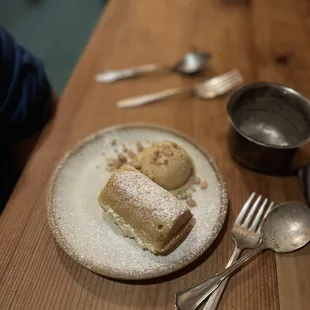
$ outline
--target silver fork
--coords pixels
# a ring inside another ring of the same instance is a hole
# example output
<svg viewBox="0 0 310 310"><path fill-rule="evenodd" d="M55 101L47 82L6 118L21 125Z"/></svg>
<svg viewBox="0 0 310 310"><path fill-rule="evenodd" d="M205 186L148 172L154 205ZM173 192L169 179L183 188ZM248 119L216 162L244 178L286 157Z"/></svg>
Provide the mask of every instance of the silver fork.
<svg viewBox="0 0 310 310"><path fill-rule="evenodd" d="M235 243L235 248L227 266L228 267L237 260L243 250L249 248L254 248L257 244L260 238L260 230L263 220L275 203L271 201L266 211L268 200L266 197L261 204L262 196L258 196L254 203L252 203L257 193L253 192L243 207L233 225L232 232L232 238ZM204 296L205 292L204 288L206 284L206 279L198 283L177 293L176 296L176 309L185 310L194 310L199 308L207 297ZM218 289L214 291L202 310L212 310L216 309L230 278L226 278L221 284Z"/></svg>
<svg viewBox="0 0 310 310"><path fill-rule="evenodd" d="M202 99L210 99L224 94L241 84L244 80L243 77L238 69L233 69L231 71L200 83L194 86L187 88L181 88L181 87L169 89L162 91L150 94L121 100L117 102L117 107L122 108L128 108L135 107L147 104L153 102L161 100L181 93L190 93Z"/></svg>
<svg viewBox="0 0 310 310"><path fill-rule="evenodd" d="M255 192L253 192L243 207L234 223L231 233L233 234L231 236L235 243L235 248L226 266L228 267L237 260L240 256L241 252L245 249L249 249L255 247L259 240L260 234L259 234L262 223L261 219L266 205L268 201L267 197L263 203L258 212L253 222L252 220L254 215L262 196L258 196L249 213L248 211L250 206L255 196ZM216 309L229 281L229 278L226 278L221 284L219 288L214 291L208 300L203 309L204 310L214 310ZM251 238L243 238L244 233L248 234L248 230L251 231L251 235L247 236ZM265 215L269 212L272 207L274 203L271 202Z"/></svg>

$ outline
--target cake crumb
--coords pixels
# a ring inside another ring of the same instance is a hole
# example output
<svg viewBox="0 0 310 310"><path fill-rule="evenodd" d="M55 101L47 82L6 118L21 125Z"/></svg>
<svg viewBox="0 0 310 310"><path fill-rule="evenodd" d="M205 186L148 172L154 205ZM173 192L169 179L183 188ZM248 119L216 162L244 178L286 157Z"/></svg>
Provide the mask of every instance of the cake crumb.
<svg viewBox="0 0 310 310"><path fill-rule="evenodd" d="M200 188L203 189L207 189L208 187L208 182L206 181L201 181L200 184Z"/></svg>
<svg viewBox="0 0 310 310"><path fill-rule="evenodd" d="M178 194L178 198L182 200L186 200L188 197L187 193L186 192L182 192Z"/></svg>
<svg viewBox="0 0 310 310"><path fill-rule="evenodd" d="M192 194L193 193L189 192L183 191L185 192L180 192L177 196L177 198L183 200L187 200L192 198Z"/></svg>
<svg viewBox="0 0 310 310"><path fill-rule="evenodd" d="M137 142L136 145L137 150L139 153L143 151L144 149L144 148L140 142Z"/></svg>
<svg viewBox="0 0 310 310"><path fill-rule="evenodd" d="M118 154L118 157L117 158L122 164L127 162L127 157L123 154Z"/></svg>
<svg viewBox="0 0 310 310"><path fill-rule="evenodd" d="M107 166L106 171L112 172L120 168L123 164L127 163L127 157L123 154L118 154L117 158L108 159L108 163Z"/></svg>
<svg viewBox="0 0 310 310"><path fill-rule="evenodd" d="M116 164L115 160L113 160L109 159L107 164L106 171L111 172L112 172L118 168L116 168Z"/></svg>
<svg viewBox="0 0 310 310"><path fill-rule="evenodd" d="M201 183L201 178L197 176L196 175L194 183L198 185Z"/></svg>
<svg viewBox="0 0 310 310"><path fill-rule="evenodd" d="M108 159L108 165L107 163L108 167L112 167L114 164L115 160L113 159Z"/></svg>
<svg viewBox="0 0 310 310"><path fill-rule="evenodd" d="M119 151L115 150L116 154L115 157L111 158L107 158L108 163L107 164L106 171L111 172L113 172L118 169L124 164L128 163L137 169L141 169L139 162L135 162L133 165L133 161L131 163L130 160L136 160L135 159L137 154L127 146L123 143L121 151ZM114 139L111 143L112 145L116 145L117 143L116 139ZM138 142L137 145L141 144L141 148L140 146L139 149L143 148L142 144ZM102 155L106 155L103 152Z"/></svg>
<svg viewBox="0 0 310 310"><path fill-rule="evenodd" d="M186 202L189 207L193 207L197 206L197 205L196 201L191 198L188 198L186 201Z"/></svg>
<svg viewBox="0 0 310 310"><path fill-rule="evenodd" d="M124 153L128 153L128 148L124 143L123 145L123 151Z"/></svg>
<svg viewBox="0 0 310 310"><path fill-rule="evenodd" d="M136 155L132 150L128 149L127 153L130 159L131 157L131 159L135 158Z"/></svg>

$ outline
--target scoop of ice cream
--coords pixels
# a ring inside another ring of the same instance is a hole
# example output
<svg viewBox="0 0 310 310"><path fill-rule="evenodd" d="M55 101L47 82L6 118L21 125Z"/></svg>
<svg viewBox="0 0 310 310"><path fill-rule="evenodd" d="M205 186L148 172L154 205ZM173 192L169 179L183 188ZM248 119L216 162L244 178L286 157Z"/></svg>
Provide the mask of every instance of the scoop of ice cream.
<svg viewBox="0 0 310 310"><path fill-rule="evenodd" d="M140 171L162 187L169 191L177 189L184 185L192 175L194 170L192 161L188 154L179 146L175 143L167 141L155 143L150 147L145 149L140 153L138 162L137 162L137 167Z"/></svg>

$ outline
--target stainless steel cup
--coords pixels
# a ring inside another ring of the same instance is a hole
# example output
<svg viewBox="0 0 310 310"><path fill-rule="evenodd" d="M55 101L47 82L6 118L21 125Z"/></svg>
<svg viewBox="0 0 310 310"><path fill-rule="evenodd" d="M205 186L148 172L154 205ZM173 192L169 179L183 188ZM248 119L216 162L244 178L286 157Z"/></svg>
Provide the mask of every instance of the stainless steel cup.
<svg viewBox="0 0 310 310"><path fill-rule="evenodd" d="M280 169L288 165L293 156L300 146L308 142L310 137L310 104L308 100L296 91L285 86L271 83L253 83L245 86L235 92L228 101L227 108L228 116L231 123L231 128L228 141L230 150L234 159L247 167L255 170L268 172Z"/></svg>

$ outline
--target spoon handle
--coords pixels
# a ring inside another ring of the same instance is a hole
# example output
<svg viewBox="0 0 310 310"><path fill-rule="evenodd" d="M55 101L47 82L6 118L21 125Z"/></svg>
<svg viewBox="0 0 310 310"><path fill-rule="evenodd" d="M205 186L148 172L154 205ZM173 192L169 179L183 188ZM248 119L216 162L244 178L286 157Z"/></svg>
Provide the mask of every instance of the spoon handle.
<svg viewBox="0 0 310 310"><path fill-rule="evenodd" d="M108 84L111 83L118 81L118 80L130 78L147 73L149 73L157 71L163 68L164 68L164 66L159 64L148 64L137 67L112 71L106 71L100 74L96 75L95 80L96 82L100 82Z"/></svg>
<svg viewBox="0 0 310 310"><path fill-rule="evenodd" d="M161 100L180 93L187 92L191 91L191 89L186 88L171 88L173 89L169 89L162 91L150 94L121 100L117 102L117 107L122 108L128 108L135 107L143 105Z"/></svg>
<svg viewBox="0 0 310 310"><path fill-rule="evenodd" d="M228 277L222 281L220 285L212 294L206 303L203 309L204 310L216 310L218 305L231 277ZM226 266L227 267L231 266L240 256L242 250L240 249L236 246Z"/></svg>
<svg viewBox="0 0 310 310"><path fill-rule="evenodd" d="M258 245L244 256L229 267L226 268L222 271L196 284L181 291L176 294L175 305L177 310L196 310L203 303L206 298L216 290L224 279L229 276L255 255L264 249L266 247L262 244L262 238Z"/></svg>

